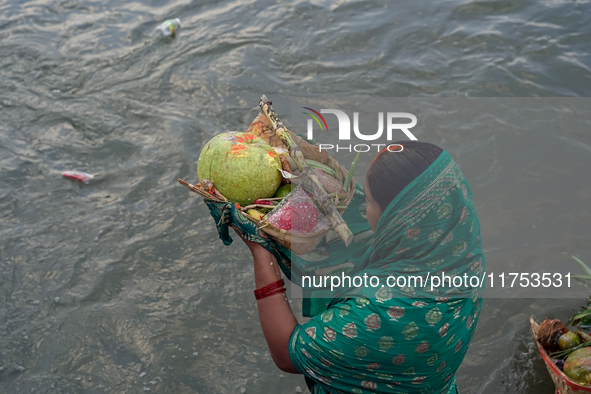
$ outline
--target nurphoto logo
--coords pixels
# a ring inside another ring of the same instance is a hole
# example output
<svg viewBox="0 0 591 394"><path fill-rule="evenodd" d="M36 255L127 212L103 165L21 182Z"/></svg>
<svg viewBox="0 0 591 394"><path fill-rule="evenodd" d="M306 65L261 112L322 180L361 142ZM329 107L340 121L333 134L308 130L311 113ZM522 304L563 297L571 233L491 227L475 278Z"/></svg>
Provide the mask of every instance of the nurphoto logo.
<svg viewBox="0 0 591 394"><path fill-rule="evenodd" d="M314 122L318 125L322 132L325 128L328 132L328 126L326 121L322 114L332 114L336 116L338 121L338 129L339 141L344 140L344 141L351 140L351 122L349 116L343 111L335 109L321 109L320 112L308 107L302 107L311 112L302 112L311 117L307 121L307 139L311 141L314 137ZM417 117L411 113L403 112L387 112L385 117L386 119L386 137L388 141L393 141L394 131L400 130L411 140L418 140L409 129L413 128L417 123ZM343 150L359 152L367 152L371 150L371 146L375 146L379 152L382 146L387 146L389 152L398 152L403 150L402 146L398 144L383 144L362 144L339 146L339 144L319 144L319 149L322 150L336 149L336 151ZM384 130L384 112L378 112L378 130L373 134L365 134L360 131L359 124L359 112L353 112L353 132L356 138L363 141L375 141L382 137ZM404 123L399 123L401 119L406 119L411 121Z"/></svg>

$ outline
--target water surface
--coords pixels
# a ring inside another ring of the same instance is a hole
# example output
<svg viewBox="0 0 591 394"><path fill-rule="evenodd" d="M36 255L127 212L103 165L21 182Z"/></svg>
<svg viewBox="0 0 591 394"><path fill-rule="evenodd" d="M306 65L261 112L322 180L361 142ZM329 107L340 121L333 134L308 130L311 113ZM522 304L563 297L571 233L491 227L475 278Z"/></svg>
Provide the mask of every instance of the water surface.
<svg viewBox="0 0 591 394"><path fill-rule="evenodd" d="M196 161L203 144L220 131L245 129L256 114L259 96L417 96L522 97L589 96L591 84L591 6L588 1L294 1L162 1L10 0L0 3L0 385L0 391L8 393L134 393L138 392L181 393L292 393L305 386L302 377L283 374L273 365L262 333L252 292L254 285L252 263L240 241L223 248L205 204L176 183L177 178L195 180ZM472 186L489 256L555 259L557 265L570 260L565 251L591 261L589 230L591 190L581 179L577 160L588 161L591 144L589 137L559 131L551 140L561 144L560 156L571 160L558 170L544 165L544 155L552 154L535 145L535 130L526 129L519 138L509 133L496 140L478 129L455 136L434 132L426 139L447 148L458 160ZM457 376L462 393L553 393L552 383L530 339L528 315L567 317L583 300L495 299L486 301L472 346ZM180 17L183 26L175 39L154 41L150 31L166 18ZM64 180L59 173L73 168L97 174L88 185ZM555 227L577 229L559 239L544 237L542 231L556 231ZM511 150L500 150L498 139L514 145ZM540 215L540 206L547 213L562 209L557 217ZM549 205L528 204L533 195Z"/></svg>

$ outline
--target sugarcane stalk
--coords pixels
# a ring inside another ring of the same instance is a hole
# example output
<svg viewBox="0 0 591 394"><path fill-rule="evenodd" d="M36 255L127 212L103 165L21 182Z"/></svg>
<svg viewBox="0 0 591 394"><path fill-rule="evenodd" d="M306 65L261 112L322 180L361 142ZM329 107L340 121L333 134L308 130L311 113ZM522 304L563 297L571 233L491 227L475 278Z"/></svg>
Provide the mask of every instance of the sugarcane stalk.
<svg viewBox="0 0 591 394"><path fill-rule="evenodd" d="M288 131L280 120L267 97L263 95L260 100L259 104L262 111L270 122L275 133L285 145L301 172L307 176L303 178L304 187L311 191L318 202L324 211L336 233L340 236L347 247L353 239L353 235L346 223L342 218L335 206L331 198L330 198L315 174L310 168L298 145L294 143ZM307 181L308 179L312 182Z"/></svg>

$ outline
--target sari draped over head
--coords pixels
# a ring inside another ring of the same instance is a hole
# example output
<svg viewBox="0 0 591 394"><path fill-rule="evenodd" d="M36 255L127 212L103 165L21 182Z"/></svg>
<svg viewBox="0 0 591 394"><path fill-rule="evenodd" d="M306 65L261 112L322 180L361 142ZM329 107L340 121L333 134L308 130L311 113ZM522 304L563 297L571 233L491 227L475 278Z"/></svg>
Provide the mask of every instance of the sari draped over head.
<svg viewBox="0 0 591 394"><path fill-rule="evenodd" d="M369 285L339 289L325 311L295 329L290 338L289 353L294 367L303 374L312 393L408 393L456 393L455 374L469 346L481 308L481 296L484 285L484 260L479 224L468 183L453 159L445 150L426 170L395 197L381 215L375 235L358 242L348 255L349 276L359 275L376 276L379 280L379 286ZM388 286L386 281L390 276L405 278L407 285ZM434 276L450 278L446 284L431 288L431 281ZM472 277L479 278L478 283L465 280ZM343 247L336 257L342 257ZM425 282L416 282L420 276Z"/></svg>

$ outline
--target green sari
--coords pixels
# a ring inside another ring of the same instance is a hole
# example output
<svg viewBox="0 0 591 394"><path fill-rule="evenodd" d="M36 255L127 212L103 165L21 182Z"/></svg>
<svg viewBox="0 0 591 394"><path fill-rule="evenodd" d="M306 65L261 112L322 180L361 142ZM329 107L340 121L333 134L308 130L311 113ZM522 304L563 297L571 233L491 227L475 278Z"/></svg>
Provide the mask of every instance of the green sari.
<svg viewBox="0 0 591 394"><path fill-rule="evenodd" d="M481 278L478 287L457 282L459 286L443 286L431 289L428 281L422 285L343 288L334 293L327 309L304 324L297 326L290 338L289 353L293 364L305 377L312 394L339 393L433 393L456 394L455 374L468 348L479 316L484 279L484 258L480 236L480 227L473 203L469 185L452 157L445 150L425 171L398 194L381 215L375 236L368 237L367 231L358 232L352 248L332 247L328 244L320 246L320 253L333 257L328 259L335 269L321 271L336 274L342 271L344 260L347 274L377 276L383 285L391 274L398 277L445 275L453 278L467 275ZM314 270L306 265L306 271Z"/></svg>

